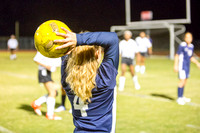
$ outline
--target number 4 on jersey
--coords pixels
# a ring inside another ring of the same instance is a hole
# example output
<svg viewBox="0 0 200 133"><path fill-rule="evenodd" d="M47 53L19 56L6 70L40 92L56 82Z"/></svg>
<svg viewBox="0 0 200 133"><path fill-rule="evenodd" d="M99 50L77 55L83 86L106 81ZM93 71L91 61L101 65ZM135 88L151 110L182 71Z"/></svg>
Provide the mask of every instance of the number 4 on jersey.
<svg viewBox="0 0 200 133"><path fill-rule="evenodd" d="M86 109L88 109L88 105L87 104L83 104L85 103L77 96L75 96L74 99L73 103L75 111L76 110L80 110L81 114L82 117L86 117L87 115Z"/></svg>

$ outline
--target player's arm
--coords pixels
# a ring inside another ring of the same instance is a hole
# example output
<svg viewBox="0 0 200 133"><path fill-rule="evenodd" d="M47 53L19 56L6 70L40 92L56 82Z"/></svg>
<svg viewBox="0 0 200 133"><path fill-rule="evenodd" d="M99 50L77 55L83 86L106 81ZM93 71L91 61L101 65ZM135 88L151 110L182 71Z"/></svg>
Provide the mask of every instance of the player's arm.
<svg viewBox="0 0 200 133"><path fill-rule="evenodd" d="M46 65L37 61L35 61L35 63L46 68L48 70L52 72L54 72L56 69L56 67Z"/></svg>
<svg viewBox="0 0 200 133"><path fill-rule="evenodd" d="M179 60L179 56L180 55L176 54L174 60L174 71L177 72L178 72L178 68Z"/></svg>
<svg viewBox="0 0 200 133"><path fill-rule="evenodd" d="M8 50L10 50L9 43L9 39L7 44Z"/></svg>
<svg viewBox="0 0 200 133"><path fill-rule="evenodd" d="M148 54L151 55L152 55L153 51L152 53L152 44L148 38L148 45L147 43L148 50Z"/></svg>
<svg viewBox="0 0 200 133"><path fill-rule="evenodd" d="M17 45L16 50L19 50L19 44L17 40Z"/></svg>
<svg viewBox="0 0 200 133"><path fill-rule="evenodd" d="M184 49L184 47L182 47L181 43L178 48L178 50L176 54L175 53L174 66L174 71L177 72L178 72L179 68L178 70L179 66L179 56L182 52Z"/></svg>
<svg viewBox="0 0 200 133"><path fill-rule="evenodd" d="M119 56L123 55L122 54L122 41L120 41L119 46Z"/></svg>
<svg viewBox="0 0 200 133"><path fill-rule="evenodd" d="M112 63L115 67L117 69L118 69L119 57L119 49L118 38L116 34L117 33L107 32L89 32L80 34L76 34L72 32L67 31L66 29L62 28L62 29L66 31L66 34L61 33L57 33L58 36L61 36L65 38L65 39L60 40L56 40L53 42L60 43L64 43L64 44L56 48L59 49L60 49L68 47L72 47L72 48L77 46L84 45L96 45L100 46L104 48L104 60L105 60Z"/></svg>
<svg viewBox="0 0 200 133"><path fill-rule="evenodd" d="M152 55L152 47L148 48L148 51L149 55Z"/></svg>
<svg viewBox="0 0 200 133"><path fill-rule="evenodd" d="M198 68L200 68L200 62L198 62L198 60L193 56L190 58L191 62L192 62L197 65Z"/></svg>
<svg viewBox="0 0 200 133"><path fill-rule="evenodd" d="M136 41L134 41L134 45L135 47L134 52L135 50L135 55L136 57L139 56L140 52L139 54L139 47Z"/></svg>
<svg viewBox="0 0 200 133"><path fill-rule="evenodd" d="M115 66L116 69L118 69L119 57L119 47L118 38L116 34L117 33L107 32L87 32L89 33L77 34L77 46L80 45L96 45L100 46L104 48L104 60L105 60L111 63Z"/></svg>

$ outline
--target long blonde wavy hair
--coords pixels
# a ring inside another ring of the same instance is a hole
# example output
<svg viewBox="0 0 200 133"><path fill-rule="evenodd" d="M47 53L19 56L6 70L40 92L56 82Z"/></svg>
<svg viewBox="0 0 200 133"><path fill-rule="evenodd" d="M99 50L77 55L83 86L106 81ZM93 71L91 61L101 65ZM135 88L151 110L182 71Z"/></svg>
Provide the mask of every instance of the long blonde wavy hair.
<svg viewBox="0 0 200 133"><path fill-rule="evenodd" d="M95 79L97 73L98 65L99 64L97 60L96 53L97 50L101 48L98 46L78 46L73 50L68 59L66 70L67 74L66 81L68 83L75 94L76 95L82 99L82 101L87 102L87 101L90 102L90 98L92 97L92 89L96 86Z"/></svg>

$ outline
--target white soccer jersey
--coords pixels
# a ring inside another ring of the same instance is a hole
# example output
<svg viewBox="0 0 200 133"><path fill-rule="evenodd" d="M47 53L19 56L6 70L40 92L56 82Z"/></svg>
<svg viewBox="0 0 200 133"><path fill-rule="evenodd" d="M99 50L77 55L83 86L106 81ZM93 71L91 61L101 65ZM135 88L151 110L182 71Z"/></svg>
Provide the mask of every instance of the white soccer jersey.
<svg viewBox="0 0 200 133"><path fill-rule="evenodd" d="M9 39L7 44L10 49L16 49L18 45L18 41L15 39Z"/></svg>
<svg viewBox="0 0 200 133"><path fill-rule="evenodd" d="M38 51L33 60L45 65L53 67L60 67L61 65L61 58L60 57L58 58L49 58L44 56L39 52ZM38 69L41 70L45 69L43 66L39 65Z"/></svg>
<svg viewBox="0 0 200 133"><path fill-rule="evenodd" d="M120 41L119 45L120 53L121 57L124 57L134 59L135 55L135 54L139 52L138 50L137 43L132 39L127 40L129 41L124 40Z"/></svg>
<svg viewBox="0 0 200 133"><path fill-rule="evenodd" d="M153 46L152 45L148 38L144 37L145 38L137 37L136 40L136 42L138 46L139 52L145 53L149 50L147 49Z"/></svg>

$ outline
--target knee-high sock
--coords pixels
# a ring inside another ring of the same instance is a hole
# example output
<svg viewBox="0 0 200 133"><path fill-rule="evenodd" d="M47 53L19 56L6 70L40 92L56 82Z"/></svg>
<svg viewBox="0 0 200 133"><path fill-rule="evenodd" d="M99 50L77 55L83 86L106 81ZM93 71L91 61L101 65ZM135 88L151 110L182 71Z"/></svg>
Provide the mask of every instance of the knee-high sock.
<svg viewBox="0 0 200 133"><path fill-rule="evenodd" d="M47 115L49 116L53 116L54 112L55 104L55 98L53 97L47 97Z"/></svg>
<svg viewBox="0 0 200 133"><path fill-rule="evenodd" d="M35 104L39 106L45 102L47 101L48 94L45 95L39 98L35 101Z"/></svg>
<svg viewBox="0 0 200 133"><path fill-rule="evenodd" d="M136 75L132 78L135 86L135 89L138 90L140 89L140 84L139 84L137 76Z"/></svg>
<svg viewBox="0 0 200 133"><path fill-rule="evenodd" d="M143 66L145 65L141 66L140 71L141 74L144 74L145 72L145 66Z"/></svg>
<svg viewBox="0 0 200 133"><path fill-rule="evenodd" d="M140 66L138 65L135 66L135 71L138 72L140 71Z"/></svg>
<svg viewBox="0 0 200 133"><path fill-rule="evenodd" d="M13 60L14 59L14 55L12 53L10 56L10 60Z"/></svg>
<svg viewBox="0 0 200 133"><path fill-rule="evenodd" d="M17 57L17 55L15 54L13 54L13 59L16 59Z"/></svg>
<svg viewBox="0 0 200 133"><path fill-rule="evenodd" d="M184 87L178 87L178 97L180 97L178 98L183 97L184 89Z"/></svg>
<svg viewBox="0 0 200 133"><path fill-rule="evenodd" d="M134 84L138 83L138 79L136 75L134 77L133 75L133 79L132 77Z"/></svg>
<svg viewBox="0 0 200 133"><path fill-rule="evenodd" d="M122 75L119 79L119 91L123 91L124 90L125 80L126 78L123 76Z"/></svg>
<svg viewBox="0 0 200 133"><path fill-rule="evenodd" d="M65 105L66 95L62 95L62 100L61 98L62 101L61 103L64 107Z"/></svg>

